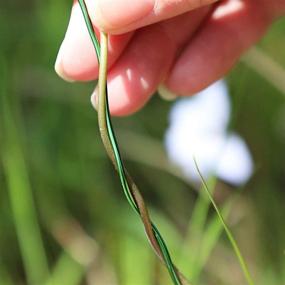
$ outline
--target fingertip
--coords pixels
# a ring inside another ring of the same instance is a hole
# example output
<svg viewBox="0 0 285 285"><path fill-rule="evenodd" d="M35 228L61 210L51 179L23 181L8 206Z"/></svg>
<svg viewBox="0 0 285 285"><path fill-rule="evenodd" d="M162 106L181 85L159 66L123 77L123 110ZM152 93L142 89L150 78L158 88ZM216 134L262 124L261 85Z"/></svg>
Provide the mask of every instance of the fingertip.
<svg viewBox="0 0 285 285"><path fill-rule="evenodd" d="M54 68L59 77L60 77L64 80L71 83L75 81L74 80L66 75L66 71L65 73L62 63L62 47L64 43L63 42L59 50L54 66Z"/></svg>
<svg viewBox="0 0 285 285"><path fill-rule="evenodd" d="M61 78L68 81L88 81L96 79L98 76L98 64L96 54L87 29L84 20L80 7L76 1L72 9L72 11L70 19L64 40L61 46L56 60L55 67L56 71ZM112 66L121 55L131 39L134 33L127 33L122 35L112 36L109 37L108 51L109 55L108 62L108 69ZM88 8L91 12L95 9L93 7L95 1L88 1ZM96 27L94 32L98 33L98 29ZM90 16L95 15L92 12ZM93 16L92 21L94 22Z"/></svg>
<svg viewBox="0 0 285 285"><path fill-rule="evenodd" d="M68 81L86 81L91 80L96 78L98 73L98 65L95 52L87 30L85 24L80 8L77 1L73 6L67 30L64 39L62 43L56 60L55 67L56 71L60 77Z"/></svg>

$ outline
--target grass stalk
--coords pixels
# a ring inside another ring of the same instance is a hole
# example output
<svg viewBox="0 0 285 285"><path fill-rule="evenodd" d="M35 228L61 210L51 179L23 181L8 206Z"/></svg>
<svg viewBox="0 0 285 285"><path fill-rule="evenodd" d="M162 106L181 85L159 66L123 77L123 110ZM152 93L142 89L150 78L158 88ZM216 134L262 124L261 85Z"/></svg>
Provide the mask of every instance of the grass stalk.
<svg viewBox="0 0 285 285"><path fill-rule="evenodd" d="M254 282L252 278L245 260L233 235L230 229L227 225L220 210L215 201L205 180L200 170L197 162L195 158L194 159L195 166L200 177L204 189L215 210L220 221L223 226L224 229L229 240L236 255L240 265L243 273L248 285L254 285Z"/></svg>
<svg viewBox="0 0 285 285"><path fill-rule="evenodd" d="M1 93L1 98L3 129L4 136L3 143L2 161L7 184L7 189L9 193L12 210L18 239L25 270L29 284L34 285L42 284L48 275L48 264L37 218L37 213L35 208L32 190L29 179L28 170L24 155L22 143L22 138L18 131L17 125L11 102L8 97L8 93L5 89L4 84L8 78L6 78L8 73L5 69L5 63L3 59L1 64L3 72L1 72L2 76Z"/></svg>

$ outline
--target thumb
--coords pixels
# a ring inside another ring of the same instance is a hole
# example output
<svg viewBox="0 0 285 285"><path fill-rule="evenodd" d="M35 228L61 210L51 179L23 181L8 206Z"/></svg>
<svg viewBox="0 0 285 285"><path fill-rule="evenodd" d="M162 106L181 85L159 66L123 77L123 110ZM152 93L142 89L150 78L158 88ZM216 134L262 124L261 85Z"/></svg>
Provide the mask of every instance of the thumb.
<svg viewBox="0 0 285 285"><path fill-rule="evenodd" d="M184 13L196 8L216 2L217 0L97 0L93 0L96 6L94 18L97 25L102 29L110 33L123 33L132 30L170 18Z"/></svg>

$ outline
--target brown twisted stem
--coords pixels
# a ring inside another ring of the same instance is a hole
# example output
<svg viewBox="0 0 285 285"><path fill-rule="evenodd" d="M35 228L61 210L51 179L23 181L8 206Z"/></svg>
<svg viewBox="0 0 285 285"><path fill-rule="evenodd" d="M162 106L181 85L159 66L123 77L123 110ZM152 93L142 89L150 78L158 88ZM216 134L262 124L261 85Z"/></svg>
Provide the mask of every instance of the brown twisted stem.
<svg viewBox="0 0 285 285"><path fill-rule="evenodd" d="M116 170L118 171L118 167L114 151L108 130L108 123L106 119L107 115L108 100L107 97L107 59L108 36L102 31L100 35L101 41L101 47L100 60L99 75L98 86L99 90L98 94L98 118L99 128L102 140L107 153ZM123 165L123 169L126 176L127 180L128 187L131 193L132 198L137 208L139 214L143 223L146 234L151 245L161 262L167 265L159 243L157 237L155 230L150 218L147 207L141 194L138 188L124 166ZM179 280L178 284L185 285L190 285L186 278L180 273L175 266L174 269Z"/></svg>

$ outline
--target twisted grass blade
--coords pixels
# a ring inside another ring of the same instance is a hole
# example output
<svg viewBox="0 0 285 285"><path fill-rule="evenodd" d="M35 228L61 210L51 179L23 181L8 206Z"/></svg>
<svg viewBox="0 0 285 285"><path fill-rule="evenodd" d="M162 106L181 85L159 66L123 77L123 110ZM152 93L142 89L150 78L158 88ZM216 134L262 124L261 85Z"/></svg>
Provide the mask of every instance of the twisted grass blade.
<svg viewBox="0 0 285 285"><path fill-rule="evenodd" d="M111 122L109 109L108 102L108 98L106 86L107 76L107 48L108 38L105 33L101 33L101 54L99 78L99 98L98 102L99 108L98 107L99 124L102 126L107 126L107 130L108 139L105 132L104 127L100 127L102 139L105 141L105 146L108 153L115 166L119 172L121 180L122 185L127 198L132 206L138 214L142 217L141 212L147 211L141 207L140 207L135 194L134 193L135 189L130 186L128 180L126 171L122 161ZM155 239L158 245L153 247L159 249L157 253L161 256L166 265L170 275L175 285L181 285L180 278L174 266L165 243L162 237L157 229L150 220L142 220L146 224L151 223L152 231L149 235L154 235ZM102 124L99 123L103 120L106 122L101 122Z"/></svg>
<svg viewBox="0 0 285 285"><path fill-rule="evenodd" d="M184 285L189 284L186 280L175 267L171 259L169 252L163 239L157 228L155 226L150 220L147 209L143 200L136 186L127 172L122 161L115 135L112 125L108 102L107 77L107 61L108 41L108 37L105 33L101 32L101 47L97 39L91 23L87 8L83 0L78 0L92 41L95 48L99 64L99 78L98 119L101 136L104 145L107 153L119 174L122 186L126 197L129 203L137 214L141 217L148 237L155 251L162 261L164 262L175 285Z"/></svg>

